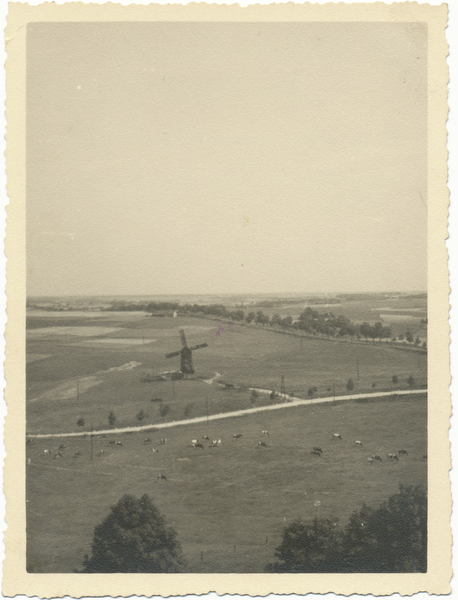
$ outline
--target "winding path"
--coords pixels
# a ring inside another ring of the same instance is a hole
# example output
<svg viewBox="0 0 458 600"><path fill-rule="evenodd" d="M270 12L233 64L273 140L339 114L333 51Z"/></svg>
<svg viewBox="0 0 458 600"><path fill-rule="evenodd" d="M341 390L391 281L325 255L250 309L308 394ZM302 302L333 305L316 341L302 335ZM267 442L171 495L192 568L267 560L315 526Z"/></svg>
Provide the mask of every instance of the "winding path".
<svg viewBox="0 0 458 600"><path fill-rule="evenodd" d="M217 420L238 417L257 413L267 411L277 410L299 406L310 405L325 403L334 403L343 401L376 398L380 398L390 396L397 396L426 394L428 389L418 389L416 390L402 390L361 394L354 394L336 397L332 396L323 398L309 399L301 399L285 394L281 396L286 402L282 403L223 413L183 420L156 424L93 431L92 435L120 434L124 433L156 430ZM59 433L39 434L27 434L27 438L33 438L37 439L46 438L79 437L83 437L91 434L91 432L86 431L82 432ZM264 394L270 394L272 390L267 390L255 388L248 388Z"/></svg>

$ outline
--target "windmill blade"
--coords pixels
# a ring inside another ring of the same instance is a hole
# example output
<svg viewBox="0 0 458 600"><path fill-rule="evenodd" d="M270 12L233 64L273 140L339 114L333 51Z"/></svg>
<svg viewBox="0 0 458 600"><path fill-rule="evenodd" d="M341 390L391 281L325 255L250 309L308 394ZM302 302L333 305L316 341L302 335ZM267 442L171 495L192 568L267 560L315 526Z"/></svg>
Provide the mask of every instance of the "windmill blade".
<svg viewBox="0 0 458 600"><path fill-rule="evenodd" d="M171 357L179 356L181 353L181 351L174 351L176 352L169 353L164 356L167 358L173 358Z"/></svg>
<svg viewBox="0 0 458 600"><path fill-rule="evenodd" d="M180 335L183 347L186 347L186 341L184 331L182 328L181 330L179 330Z"/></svg>
<svg viewBox="0 0 458 600"><path fill-rule="evenodd" d="M208 344L206 343L202 343L204 344L199 344L194 346L189 349L191 350L195 350L201 348L208 347Z"/></svg>

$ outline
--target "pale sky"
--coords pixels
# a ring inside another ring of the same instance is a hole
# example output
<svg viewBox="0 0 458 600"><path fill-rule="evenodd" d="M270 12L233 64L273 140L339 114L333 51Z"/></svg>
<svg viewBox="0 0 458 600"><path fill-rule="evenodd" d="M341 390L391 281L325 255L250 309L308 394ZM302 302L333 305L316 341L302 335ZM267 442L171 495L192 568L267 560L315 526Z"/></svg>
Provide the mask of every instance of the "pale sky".
<svg viewBox="0 0 458 600"><path fill-rule="evenodd" d="M296 23L35 23L27 26L27 258L29 295L176 294L415 290L426 289L427 144L426 27L419 23Z"/></svg>

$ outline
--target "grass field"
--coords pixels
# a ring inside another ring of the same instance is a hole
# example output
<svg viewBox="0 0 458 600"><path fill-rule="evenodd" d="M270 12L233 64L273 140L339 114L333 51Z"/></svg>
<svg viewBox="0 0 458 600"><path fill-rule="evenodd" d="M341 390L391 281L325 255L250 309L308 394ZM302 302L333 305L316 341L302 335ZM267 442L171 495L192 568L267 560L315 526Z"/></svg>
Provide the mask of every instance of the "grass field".
<svg viewBox="0 0 458 600"><path fill-rule="evenodd" d="M251 407L250 391L242 392L191 380L172 382L141 383L145 371L157 373L179 368L179 357L167 360L164 354L180 348L178 327L184 327L189 345L207 342L209 347L195 352L193 357L197 374L205 378L221 373L219 381L280 391L281 377L285 377L287 391L305 398L311 386L318 387L317 396L329 396L334 388L337 395L345 394L347 379L352 378L355 384L354 393L392 390L391 377L397 375L399 380L398 388L407 388L407 377L414 376L417 388L426 385L426 354L395 349L386 344L356 344L307 338L301 339L257 328L238 326L187 317L154 319L138 313L113 315L88 318L83 312L80 322L74 317L72 326L61 316L30 317L32 335L27 342L27 353L33 359L27 363L27 432L32 433L69 432L78 430L77 422L80 417L85 420L85 428L106 428L109 411L115 411L118 426L139 425L135 417L142 409L146 415L143 424L163 422L158 404L151 403L151 399L159 397L170 408L167 420L180 420L187 416L199 416ZM92 327L100 332L101 323L114 329L103 335L79 335ZM268 401L268 396L258 399L260 404ZM40 338L32 336L37 328L40 332ZM53 333L56 325L60 334Z"/></svg>
<svg viewBox="0 0 458 600"><path fill-rule="evenodd" d="M148 435L154 443L143 444L145 434L129 434L93 439L93 461L90 460L90 437L33 441L27 448L27 538L28 569L38 572L68 572L81 568L84 555L89 554L94 527L103 520L118 499L127 493L139 496L147 492L178 533L191 572L259 572L272 559L285 525L297 518L334 517L345 523L352 512L365 503L376 506L397 491L399 483L426 486L426 462L422 458L426 451L426 397L415 396L396 401L384 400L298 407L212 422L208 425L180 426ZM397 462L367 463L367 457L375 452L382 455L405 449L409 454ZM222 439L221 446L202 450L191 447L191 439L206 436ZM61 460L55 460L41 453L46 448L56 451L61 442L67 444ZM323 449L323 457L312 456L309 451L316 445ZM109 445L109 439L122 440L122 447ZM331 439L334 431L342 435L342 442ZM267 449L256 445L262 438L268 443ZM354 445L355 439L363 441L363 449ZM243 435L238 441L231 438L235 432ZM156 479L159 474L167 475L167 481ZM263 429L269 430L269 437L260 436ZM75 451L83 452L81 457L73 458ZM158 445L166 434L167 444ZM159 453L152 453L152 447L159 448Z"/></svg>
<svg viewBox="0 0 458 600"><path fill-rule="evenodd" d="M34 440L27 447L27 550L29 569L38 572L69 572L81 568L84 555L89 553L93 530L123 494L149 494L177 531L191 572L259 572L272 560L284 526L298 517L333 516L344 521L364 502L375 506L397 491L399 483L426 485L426 397L415 396L398 399L296 407L196 425L178 426L159 432L118 435L123 447L108 445L109 438L93 437L93 461L89 460L91 437ZM423 353L397 349L387 344L356 344L283 335L256 327L245 327L190 317L152 318L142 313L31 313L28 318L27 363L27 433L60 433L108 427L108 412L115 412L117 428L139 425L135 415L144 410L143 425L251 408L250 391L227 388L216 382L279 390L284 375L287 391L305 399L311 385L319 388L315 396L346 395L346 381L352 377L356 393L392 390L392 375L400 377L396 389L407 389L407 377L414 376L416 388L427 385L427 356ZM189 344L209 343L193 354L197 377L184 380L141 383L145 372L156 373L179 369L179 357L166 360L165 354L181 348L178 329L183 327ZM394 452L403 448L410 454L395 463L368 464L369 454ZM204 435L223 439L220 448L194 449L189 442ZM42 454L45 448L56 452L61 443L68 444L60 460ZM263 429L268 429L267 448L257 447ZM309 454L315 444L325 450L321 458ZM343 442L332 442L332 432L342 433ZM217 373L221 375L212 385L203 382ZM271 402L268 395L259 396L258 405ZM170 407L165 417L159 412L162 405ZM354 446L356 438L364 442L363 449ZM161 437L169 438L166 445L157 446ZM143 444L144 437L152 437L153 444ZM85 420L84 428L77 425L79 417ZM233 433L242 433L240 440L233 440ZM167 475L167 481L156 479L159 474Z"/></svg>

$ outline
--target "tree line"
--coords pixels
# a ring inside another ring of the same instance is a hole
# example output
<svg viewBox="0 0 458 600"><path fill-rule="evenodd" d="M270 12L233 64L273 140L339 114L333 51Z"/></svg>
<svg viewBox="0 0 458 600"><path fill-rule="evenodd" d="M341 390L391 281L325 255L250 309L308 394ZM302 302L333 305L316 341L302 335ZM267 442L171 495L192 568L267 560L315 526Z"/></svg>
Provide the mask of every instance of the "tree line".
<svg viewBox="0 0 458 600"><path fill-rule="evenodd" d="M265 571L272 573L365 573L426 572L427 562L427 496L423 488L400 485L399 492L375 509L364 505L352 514L347 525L342 529L334 518L315 518L306 522L296 521L284 528L281 544L275 550L276 561L266 564ZM86 556L83 564L85 573L174 573L186 571L186 562L175 530L167 525L164 517L153 504L146 493L139 499L127 494L120 499L103 522L95 528L91 557Z"/></svg>
<svg viewBox="0 0 458 600"><path fill-rule="evenodd" d="M383 325L381 321L374 324L366 322L359 324L342 315L337 316L331 312L320 312L309 306L302 311L296 320L291 315L283 317L278 313L271 315L265 314L263 310L245 312L241 307L229 311L223 304L192 304L188 303L181 305L177 302L139 302L115 301L105 310L116 311L143 311L147 312L168 311L178 311L182 314L210 317L265 326L269 326L287 331L303 332L309 335L331 338L337 337L355 339L365 339L367 344L370 338L373 343L391 339L391 341L404 340L417 346L422 342L419 337L414 338L410 330L393 337L391 328ZM426 348L426 341L422 344Z"/></svg>

